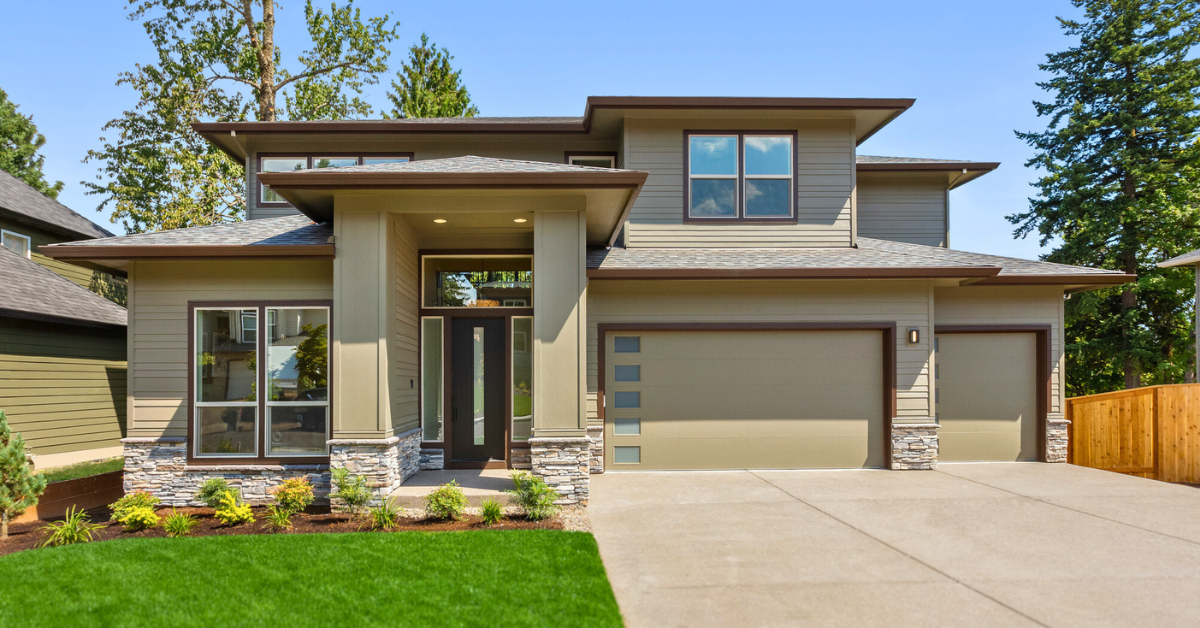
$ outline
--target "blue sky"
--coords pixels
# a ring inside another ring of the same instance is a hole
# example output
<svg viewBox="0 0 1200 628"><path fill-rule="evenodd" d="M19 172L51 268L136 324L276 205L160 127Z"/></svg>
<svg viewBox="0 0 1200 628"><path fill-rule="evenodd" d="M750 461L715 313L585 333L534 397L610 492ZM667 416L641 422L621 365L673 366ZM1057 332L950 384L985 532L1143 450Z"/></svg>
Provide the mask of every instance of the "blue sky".
<svg viewBox="0 0 1200 628"><path fill-rule="evenodd" d="M859 148L862 153L1003 162L1000 169L951 193L951 247L958 249L1031 258L1042 252L1035 239L1014 240L1004 216L1025 209L1035 173L1023 166L1032 153L1012 132L1042 128L1030 102L1045 97L1034 83L1046 77L1036 68L1046 53L1070 46L1054 16L1076 14L1067 0L1012 0L1002 3L918 0L901 3L878 0L674 3L642 1L501 3L497 2L411 3L361 0L357 3L368 16L390 11L401 21L401 40L393 46L393 67L398 67L408 46L424 31L453 54L482 115L581 115L587 95L835 96L917 98L916 105ZM154 58L141 26L126 19L123 0L92 0L75 2L9 2L4 10L7 23L50 27L5 28L6 63L0 65L0 85L49 139L44 151L48 176L67 183L59 200L112 230L106 214L96 213L97 197L84 195L80 181L95 177L96 166L80 163L88 150L98 146L103 124L134 104L131 90L114 86L117 73ZM304 8L299 0L282 0L277 37L287 61L300 53ZM372 102L383 105L387 79L367 93Z"/></svg>

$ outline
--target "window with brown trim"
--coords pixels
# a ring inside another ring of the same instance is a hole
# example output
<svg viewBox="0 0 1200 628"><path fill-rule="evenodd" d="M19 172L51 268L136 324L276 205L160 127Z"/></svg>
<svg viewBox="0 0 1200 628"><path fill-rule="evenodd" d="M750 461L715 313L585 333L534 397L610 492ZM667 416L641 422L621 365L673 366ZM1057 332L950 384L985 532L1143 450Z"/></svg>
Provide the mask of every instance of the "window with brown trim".
<svg viewBox="0 0 1200 628"><path fill-rule="evenodd" d="M792 132L737 132L697 131L685 135L685 220L692 222L765 222L796 221L794 176L796 156L796 134Z"/></svg>
<svg viewBox="0 0 1200 628"><path fill-rule="evenodd" d="M330 358L329 353L330 309L327 303L271 303L194 304L192 312L191 458L206 460L236 459L243 462L327 460L330 423Z"/></svg>
<svg viewBox="0 0 1200 628"><path fill-rule="evenodd" d="M612 152L596 152L592 153L572 152L566 152L566 164L573 165L604 168L616 168L617 154Z"/></svg>
<svg viewBox="0 0 1200 628"><path fill-rule="evenodd" d="M364 165L375 165L391 163L403 163L413 160L414 153L357 154L330 153L320 154L259 154L257 172L286 172L322 168L331 168ZM268 206L291 207L287 201L263 184L258 183L258 206Z"/></svg>

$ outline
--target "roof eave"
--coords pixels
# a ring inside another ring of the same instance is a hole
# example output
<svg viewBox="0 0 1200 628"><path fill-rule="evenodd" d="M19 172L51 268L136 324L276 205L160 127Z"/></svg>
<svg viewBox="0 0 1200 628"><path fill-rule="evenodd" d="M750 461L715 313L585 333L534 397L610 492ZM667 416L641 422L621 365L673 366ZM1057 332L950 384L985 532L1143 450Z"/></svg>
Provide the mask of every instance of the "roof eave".
<svg viewBox="0 0 1200 628"><path fill-rule="evenodd" d="M1179 267L1200 265L1200 251L1193 251L1193 252L1172 258L1156 264L1161 268L1175 268Z"/></svg>
<svg viewBox="0 0 1200 628"><path fill-rule="evenodd" d="M0 206L0 216L29 226L37 229L80 240L93 239L104 237L111 237L115 234L102 235L90 234L45 221L35 217L4 207Z"/></svg>
<svg viewBox="0 0 1200 628"><path fill-rule="evenodd" d="M960 279L991 277L1001 272L1001 267L970 266L966 267L915 268L880 267L872 268L839 268L835 267L817 268L749 268L743 269L709 268L599 268L587 269L588 279L660 280L771 279L809 279L880 280L949 278Z"/></svg>
<svg viewBox="0 0 1200 628"><path fill-rule="evenodd" d="M262 244L240 245L59 245L39 246L40 252L54 259L68 262L102 260L135 260L144 259L167 260L208 259L216 258L233 259L333 259L335 255L334 244L312 245L270 245Z"/></svg>
<svg viewBox="0 0 1200 628"><path fill-rule="evenodd" d="M127 324L114 323L87 319L82 319L49 314L4 308L0 308L0 317L37 321L59 325L66 325L91 328L114 331L123 331L127 329Z"/></svg>

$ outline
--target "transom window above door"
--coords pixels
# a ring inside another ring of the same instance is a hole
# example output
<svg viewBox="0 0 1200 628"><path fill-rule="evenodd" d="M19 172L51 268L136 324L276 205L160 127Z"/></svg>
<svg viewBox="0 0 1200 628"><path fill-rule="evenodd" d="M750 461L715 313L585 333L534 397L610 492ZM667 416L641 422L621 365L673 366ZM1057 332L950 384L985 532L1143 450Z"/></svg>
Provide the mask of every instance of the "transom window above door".
<svg viewBox="0 0 1200 628"><path fill-rule="evenodd" d="M423 308L499 307L516 308L531 308L533 287L532 258L528 256L496 255L477 256L437 255L422 256L423 290Z"/></svg>
<svg viewBox="0 0 1200 628"><path fill-rule="evenodd" d="M327 168L409 162L413 159L413 153L396 153L390 154L355 155L336 154L292 155L260 155L258 172L287 172L310 169ZM260 204L269 204L288 205L287 201L264 185L259 184Z"/></svg>
<svg viewBox="0 0 1200 628"><path fill-rule="evenodd" d="M685 218L692 222L766 222L795 220L794 181L795 133L757 132L734 133L714 132L692 132L687 134L685 161L687 165L685 192Z"/></svg>

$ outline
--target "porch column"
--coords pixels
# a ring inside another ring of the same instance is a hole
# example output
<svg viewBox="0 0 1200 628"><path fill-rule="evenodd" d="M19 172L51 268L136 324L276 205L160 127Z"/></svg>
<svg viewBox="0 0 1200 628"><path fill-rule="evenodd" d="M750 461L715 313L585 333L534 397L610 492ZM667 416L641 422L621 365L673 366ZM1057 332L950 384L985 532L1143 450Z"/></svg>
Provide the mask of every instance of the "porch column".
<svg viewBox="0 0 1200 628"><path fill-rule="evenodd" d="M530 441L532 470L561 494L560 504L586 503L588 494L589 444L586 433L586 269L585 216L582 211L537 211L534 218L534 312L533 332L534 370L533 437Z"/></svg>

